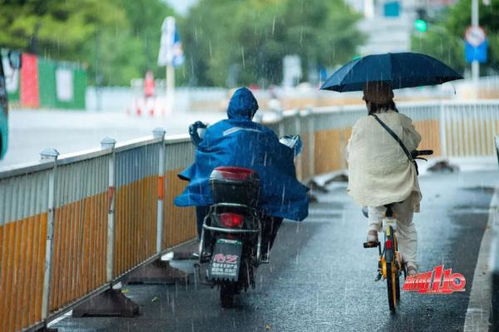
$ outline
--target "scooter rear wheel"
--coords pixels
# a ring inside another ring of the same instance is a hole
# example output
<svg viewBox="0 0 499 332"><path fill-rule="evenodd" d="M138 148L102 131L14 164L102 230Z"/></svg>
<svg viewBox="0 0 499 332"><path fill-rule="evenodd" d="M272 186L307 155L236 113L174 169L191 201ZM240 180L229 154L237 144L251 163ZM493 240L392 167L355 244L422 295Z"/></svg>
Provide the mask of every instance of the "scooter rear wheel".
<svg viewBox="0 0 499 332"><path fill-rule="evenodd" d="M234 303L234 295L236 294L236 290L237 284L233 282L225 282L220 285L220 300L222 308L229 308L233 307Z"/></svg>

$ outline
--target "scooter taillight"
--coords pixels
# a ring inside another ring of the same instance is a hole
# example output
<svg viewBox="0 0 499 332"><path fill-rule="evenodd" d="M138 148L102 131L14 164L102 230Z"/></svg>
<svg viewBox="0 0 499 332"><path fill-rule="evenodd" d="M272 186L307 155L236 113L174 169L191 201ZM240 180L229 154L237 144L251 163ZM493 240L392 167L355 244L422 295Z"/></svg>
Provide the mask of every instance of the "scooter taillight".
<svg viewBox="0 0 499 332"><path fill-rule="evenodd" d="M387 241L386 239L385 245L385 249L391 249L393 248L393 244L392 240L388 239Z"/></svg>
<svg viewBox="0 0 499 332"><path fill-rule="evenodd" d="M211 176L216 179L222 179L229 180L242 181L250 179L256 173L254 170L240 167L224 166L215 168Z"/></svg>
<svg viewBox="0 0 499 332"><path fill-rule="evenodd" d="M244 221L244 216L239 214L233 213L221 213L219 216L220 224L223 226L230 228L240 228L242 225Z"/></svg>

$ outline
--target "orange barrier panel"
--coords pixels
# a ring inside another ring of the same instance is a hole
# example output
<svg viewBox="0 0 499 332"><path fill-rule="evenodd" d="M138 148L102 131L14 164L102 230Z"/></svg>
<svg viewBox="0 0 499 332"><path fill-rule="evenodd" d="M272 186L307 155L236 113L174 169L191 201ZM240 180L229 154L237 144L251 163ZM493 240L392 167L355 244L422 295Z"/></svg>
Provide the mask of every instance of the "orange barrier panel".
<svg viewBox="0 0 499 332"><path fill-rule="evenodd" d="M106 192L79 201L68 204L56 209L54 224L54 236L52 270L50 301L50 311L54 311L94 290L106 282L106 258L107 224L108 201ZM71 278L65 277L69 275Z"/></svg>
<svg viewBox="0 0 499 332"><path fill-rule="evenodd" d="M352 131L352 127L343 128L319 131L315 132L315 174L322 174L347 168L346 159L346 147ZM418 149L430 149L434 150L434 156L441 156L440 131L440 125L439 120L429 120L419 121L414 123L416 130L422 135L422 140Z"/></svg>
<svg viewBox="0 0 499 332"><path fill-rule="evenodd" d="M440 121L437 119L432 119L430 120L426 120L414 122L415 127L422 137L422 141L418 147L418 150L425 150L429 149L434 150L434 154L431 157L441 156L440 128Z"/></svg>
<svg viewBox="0 0 499 332"><path fill-rule="evenodd" d="M42 213L34 216L8 223L0 227L0 238L2 242L0 256L2 265L0 271L0 331L18 331L25 327L35 323L41 319L41 307L43 291L43 284L45 253L45 243L47 232L47 213Z"/></svg>
<svg viewBox="0 0 499 332"><path fill-rule="evenodd" d="M182 243L197 237L196 219L195 208L191 207L185 208L176 207L173 202L174 198L181 193L187 184L187 182L180 180L176 175L184 169L182 168L179 169L167 171L165 175L166 191L164 205L164 223L163 244L162 248L168 248Z"/></svg>
<svg viewBox="0 0 499 332"><path fill-rule="evenodd" d="M315 134L315 149L314 154L315 174L322 174L346 168L345 150L350 136L351 128L339 128L341 129L336 129L317 131Z"/></svg>
<svg viewBox="0 0 499 332"><path fill-rule="evenodd" d="M156 245L157 201L157 176L150 176L143 179L120 187L116 189L115 222L115 245L113 275L118 276L155 254Z"/></svg>
<svg viewBox="0 0 499 332"><path fill-rule="evenodd" d="M301 136L303 145L303 149L296 162L297 166L297 172L300 176L300 180L307 180L311 178L313 174L311 167L310 159L313 158L313 152L310 148L310 140L313 139L313 133L308 132L301 134Z"/></svg>

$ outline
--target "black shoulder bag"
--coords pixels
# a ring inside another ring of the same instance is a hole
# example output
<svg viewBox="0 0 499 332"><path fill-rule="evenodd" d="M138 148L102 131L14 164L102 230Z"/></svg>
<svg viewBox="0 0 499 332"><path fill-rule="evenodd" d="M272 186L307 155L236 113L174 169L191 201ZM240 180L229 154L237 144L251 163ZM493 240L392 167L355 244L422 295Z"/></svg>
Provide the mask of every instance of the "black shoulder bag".
<svg viewBox="0 0 499 332"><path fill-rule="evenodd" d="M419 176L418 167L416 162L414 159L411 154L403 143L401 139L381 120L379 119L377 115L373 114L369 114L374 117L379 124L394 138L400 146L406 155L410 162L414 164L417 176L418 174Z"/></svg>

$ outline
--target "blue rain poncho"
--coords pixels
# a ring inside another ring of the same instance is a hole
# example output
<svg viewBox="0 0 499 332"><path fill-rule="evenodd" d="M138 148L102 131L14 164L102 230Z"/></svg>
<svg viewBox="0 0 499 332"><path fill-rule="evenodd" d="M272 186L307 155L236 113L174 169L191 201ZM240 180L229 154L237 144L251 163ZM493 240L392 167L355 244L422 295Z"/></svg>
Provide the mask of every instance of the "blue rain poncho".
<svg viewBox="0 0 499 332"><path fill-rule="evenodd" d="M195 153L195 163L178 175L189 182L183 193L175 199L175 205L180 206L204 206L213 204L211 189L209 185L209 177L213 169L220 166L236 166L254 169L259 175L261 188L260 209L267 215L301 221L308 216L308 188L296 180L293 150L280 143L275 133L268 128L251 120L258 107L257 101L249 90L245 88L240 88L235 92L230 101L227 113L229 119L220 121L207 128L206 132Z"/></svg>

